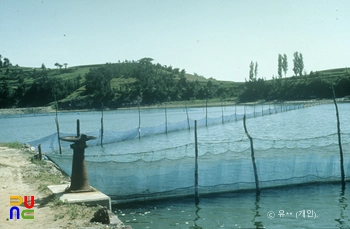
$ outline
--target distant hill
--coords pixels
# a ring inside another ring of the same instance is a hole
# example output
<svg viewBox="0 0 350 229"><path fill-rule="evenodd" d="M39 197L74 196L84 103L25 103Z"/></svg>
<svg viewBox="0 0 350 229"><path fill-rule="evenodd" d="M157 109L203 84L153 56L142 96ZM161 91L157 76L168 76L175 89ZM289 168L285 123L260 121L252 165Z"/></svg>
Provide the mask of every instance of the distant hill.
<svg viewBox="0 0 350 229"><path fill-rule="evenodd" d="M334 85L337 97L342 97L350 95L350 70L346 68L334 69L312 72L307 75L268 80L260 79L244 82L219 81L212 78L208 79L202 76L187 73L183 70L159 64L153 64L151 58L144 58L137 61L128 61L112 63L69 67L56 63L57 68L53 69L47 68L43 65L39 68L32 68L9 65L0 67L0 108L19 107L29 107L55 105L57 100L60 109L100 108L102 104L106 107L115 108L128 106L160 104L166 102L207 100L216 101L250 102L261 100L269 101L274 100L295 100L332 98L331 86Z"/></svg>
<svg viewBox="0 0 350 229"><path fill-rule="evenodd" d="M69 67L57 64L57 69L46 68L44 65L40 68L33 68L14 66L9 66L5 68L0 68L0 107L4 108L11 107L25 107L54 105L58 100L59 108L66 109L92 108L101 107L102 103L108 107L115 108L125 106L133 106L139 103L143 105L150 105L173 101L213 99L221 100L225 99L236 100L240 92L239 90L241 83L218 81L214 79L207 79L202 76L189 74L182 70L168 66L163 66L159 64L153 64L151 58L144 58L138 61L127 61L116 63L110 63Z"/></svg>

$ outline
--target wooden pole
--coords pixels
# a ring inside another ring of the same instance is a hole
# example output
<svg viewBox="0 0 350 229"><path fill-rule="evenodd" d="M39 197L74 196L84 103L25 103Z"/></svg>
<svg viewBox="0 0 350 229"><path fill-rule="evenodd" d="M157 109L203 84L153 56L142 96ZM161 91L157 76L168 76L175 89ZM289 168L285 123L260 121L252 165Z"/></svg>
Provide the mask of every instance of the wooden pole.
<svg viewBox="0 0 350 229"><path fill-rule="evenodd" d="M165 129L166 135L168 132L168 127L167 114L167 108L165 105Z"/></svg>
<svg viewBox="0 0 350 229"><path fill-rule="evenodd" d="M224 104L222 102L222 124L224 124L224 114L223 110Z"/></svg>
<svg viewBox="0 0 350 229"><path fill-rule="evenodd" d="M56 117L55 119L57 131L58 137L58 141L60 155L61 153L62 155L62 151L60 139L60 134L59 125L57 113L58 104L56 100Z"/></svg>
<svg viewBox="0 0 350 229"><path fill-rule="evenodd" d="M197 206L199 204L199 200L198 185L198 150L197 133L197 120L195 120L194 122L195 128L194 134L195 132L195 185L194 183L195 189L195 205Z"/></svg>
<svg viewBox="0 0 350 229"><path fill-rule="evenodd" d="M206 99L206 127L208 123L207 124L208 120L208 116L207 105L208 99Z"/></svg>
<svg viewBox="0 0 350 229"><path fill-rule="evenodd" d="M141 128L141 120L140 107L140 103L139 101L138 108L139 119L139 123L138 132L139 138L140 140Z"/></svg>
<svg viewBox="0 0 350 229"><path fill-rule="evenodd" d="M235 120L237 123L237 113L236 112L237 104L235 102Z"/></svg>
<svg viewBox="0 0 350 229"><path fill-rule="evenodd" d="M346 184L345 180L344 163L343 153L342 149L341 136L340 126L339 115L338 108L336 100L335 91L333 86L332 84L333 96L333 100L335 105L336 113L337 123L338 141L339 148L340 154L340 159L341 173L341 177L342 187L345 188L345 184Z"/></svg>
<svg viewBox="0 0 350 229"><path fill-rule="evenodd" d="M186 112L187 118L188 128L190 131L190 124L188 112L187 105L186 106Z"/></svg>
<svg viewBox="0 0 350 229"><path fill-rule="evenodd" d="M40 162L42 159L42 153L41 144L38 144L39 158Z"/></svg>
<svg viewBox="0 0 350 229"><path fill-rule="evenodd" d="M101 120L101 140L100 144L101 142L101 147L103 147L103 139L104 133L103 118L103 111L104 107L103 109L103 104L102 102L102 107L101 111L102 115Z"/></svg>
<svg viewBox="0 0 350 229"><path fill-rule="evenodd" d="M253 139L252 138L248 132L246 126L246 115L244 115L243 119L244 129L246 134L250 141L251 150L251 154L253 166L255 179L256 188L256 192L258 196L260 194L259 183L258 177L256 164L255 159L253 143Z"/></svg>

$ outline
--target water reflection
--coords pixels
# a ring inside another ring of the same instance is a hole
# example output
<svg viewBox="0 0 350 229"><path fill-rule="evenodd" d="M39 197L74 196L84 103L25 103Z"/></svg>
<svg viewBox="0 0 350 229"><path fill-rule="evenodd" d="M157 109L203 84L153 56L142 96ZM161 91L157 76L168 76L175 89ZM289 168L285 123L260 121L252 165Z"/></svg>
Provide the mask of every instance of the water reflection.
<svg viewBox="0 0 350 229"><path fill-rule="evenodd" d="M350 222L349 216L348 216L345 214L349 212L346 211L347 205L348 207L347 199L345 196L345 192L346 188L343 184L340 192L338 205L340 209L340 218L334 220L337 221L337 227L340 228L349 228L349 220Z"/></svg>
<svg viewBox="0 0 350 229"><path fill-rule="evenodd" d="M189 228L192 229L202 229L202 227L198 225L197 224L199 220L201 217L199 215L199 211L202 209L197 205L196 204L196 209L195 213L196 217L194 221L194 225Z"/></svg>
<svg viewBox="0 0 350 229"><path fill-rule="evenodd" d="M253 219L252 222L254 222L254 226L257 228L264 228L263 223L262 225L262 221L257 221L262 219L259 217L261 217L259 209L260 209L260 204L259 206L260 198L260 193L258 193L256 194L255 205L255 214Z"/></svg>
<svg viewBox="0 0 350 229"><path fill-rule="evenodd" d="M265 189L258 197L253 190L249 191L219 194L202 197L199 205L195 207L193 197L184 198L166 199L153 202L141 202L137 204L127 204L124 206L118 205L119 217L124 223L130 225L135 229L153 228L202 229L227 228L343 228L349 229L350 221L350 212L348 207L349 203L350 193L340 187L338 183L326 184L309 184L269 189ZM296 213L303 210L309 210L317 214L310 217L307 213L296 218ZM270 211L274 211L276 215L270 219L267 214ZM278 214L280 210L284 210L285 213L290 212L283 216Z"/></svg>

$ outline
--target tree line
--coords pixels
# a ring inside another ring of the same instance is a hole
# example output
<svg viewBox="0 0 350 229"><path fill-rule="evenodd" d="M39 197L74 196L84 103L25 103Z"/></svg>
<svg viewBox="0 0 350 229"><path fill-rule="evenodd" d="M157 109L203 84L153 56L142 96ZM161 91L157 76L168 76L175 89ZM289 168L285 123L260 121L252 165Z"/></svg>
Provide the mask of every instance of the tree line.
<svg viewBox="0 0 350 229"><path fill-rule="evenodd" d="M288 67L287 54L278 54L277 65L277 77L273 76L272 80L267 80L263 78L257 78L257 62L253 63L253 60L249 66L249 80L245 82L243 91L239 98L239 102L250 102L262 100L268 101L275 100L295 100L332 98L331 86L333 85L337 93L338 98L350 95L350 70L344 70L340 77L334 78L328 78L323 75L323 73L310 71L309 75L304 69L304 62L303 55L298 52L294 52L293 57L293 71L294 75L292 77L286 78ZM285 78L282 77L282 73L284 73Z"/></svg>
<svg viewBox="0 0 350 229"><path fill-rule="evenodd" d="M144 58L138 61L127 61L115 63L107 63L103 65L93 66L89 69L87 73L81 76L68 78L64 77L65 73L72 73L74 77L75 71L80 68L66 68L67 64L54 63L58 70L46 68L45 64L42 64L40 68L28 69L16 67L11 68L8 74L0 74L2 81L0 88L0 107L11 107L44 106L58 102L60 108L64 109L95 108L100 108L102 103L106 107L115 108L126 106L146 105L159 104L164 102L188 100L201 100L217 98L220 99L225 99L239 96L234 87L229 87L213 79L207 80L188 80L184 69L175 68L168 66L152 63L153 59L149 58ZM9 81L13 85L8 85Z"/></svg>
<svg viewBox="0 0 350 229"><path fill-rule="evenodd" d="M56 73L54 74L42 64L40 70L34 68L30 70L18 67L8 68L12 65L6 66L6 72L0 72L0 76L2 73L2 85L0 88L0 108L14 107L43 106L49 104L50 102L64 98L76 90L80 87L80 78L66 80L62 80L58 77L60 73ZM16 82L14 86L9 84L9 82ZM1 65L4 69L4 64Z"/></svg>
<svg viewBox="0 0 350 229"><path fill-rule="evenodd" d="M58 102L61 109L100 108L102 104L111 108L129 106L160 104L164 102L213 99L222 100L236 100L240 102L248 102L262 100L295 100L321 98L331 98L332 94L330 88L333 83L338 97L350 95L350 71L346 69L339 78L325 77L323 72L310 72L308 75L304 69L304 61L302 53L294 52L293 67L294 76L287 78L288 65L287 54L278 54L277 63L277 76L270 80L258 76L258 63L251 61L249 65L249 78L243 83L231 83L217 81L213 79L189 80L185 70L169 66L152 63L153 59L147 57L137 61L126 61L115 63L107 63L103 65L86 66L83 74L78 73L80 68L68 68L66 63L62 64L56 63L57 70L47 68L44 64L39 68L32 69L28 68L13 67L9 59L0 57L0 103L0 108L11 107L42 106Z"/></svg>
<svg viewBox="0 0 350 229"><path fill-rule="evenodd" d="M84 100L77 101L73 101L69 104L76 106L95 107L100 107L102 103L110 107L115 107L158 104L165 102L176 101L200 99L225 98L235 96L235 91L230 88L220 86L215 80L209 80L205 82L199 82L198 80L192 81L187 80L186 75L186 71L170 66L163 66L158 63L152 64L153 59L149 58L144 58L138 61L126 61L113 64L109 63L105 65L95 68L91 68L89 72L85 75L85 89L86 96ZM113 82L120 82L124 80L128 83L117 83L113 84Z"/></svg>

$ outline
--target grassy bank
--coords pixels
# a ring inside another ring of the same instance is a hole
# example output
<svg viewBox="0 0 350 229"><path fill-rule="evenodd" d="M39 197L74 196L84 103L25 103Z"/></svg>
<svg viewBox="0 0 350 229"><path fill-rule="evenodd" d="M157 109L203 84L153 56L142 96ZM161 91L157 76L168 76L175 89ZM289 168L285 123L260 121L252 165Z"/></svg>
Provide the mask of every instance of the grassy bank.
<svg viewBox="0 0 350 229"><path fill-rule="evenodd" d="M14 149L21 149L23 145L22 143L18 142L8 142L6 143L0 143L0 147L6 147Z"/></svg>

